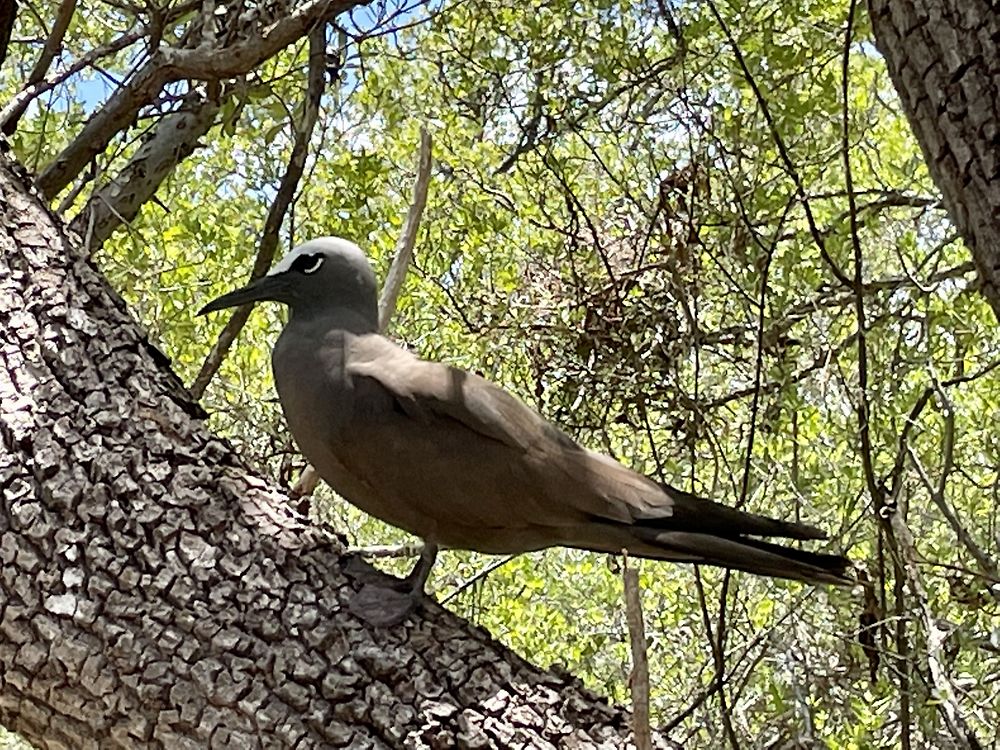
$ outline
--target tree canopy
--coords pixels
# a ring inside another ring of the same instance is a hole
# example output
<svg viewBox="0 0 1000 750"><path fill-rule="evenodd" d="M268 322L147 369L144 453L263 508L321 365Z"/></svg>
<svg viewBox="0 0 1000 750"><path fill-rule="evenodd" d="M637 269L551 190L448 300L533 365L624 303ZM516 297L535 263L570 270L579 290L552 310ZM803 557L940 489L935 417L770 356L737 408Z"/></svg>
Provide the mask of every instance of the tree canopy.
<svg viewBox="0 0 1000 750"><path fill-rule="evenodd" d="M272 29L321 3L85 3L21 2L0 76L0 125L46 199L75 230L185 383L196 383L221 323L194 315L201 305L293 245L316 235L340 234L363 245L384 277L411 200L421 130L432 136L434 165L414 256L389 333L422 355L479 372L517 394L586 445L607 452L637 470L739 507L818 524L831 535L827 548L851 556L871 586L834 590L646 561L639 566L650 668L652 720L683 747L950 747L947 689L972 732L989 739L1000 721L1000 540L999 337L967 246L947 214L874 40L868 14L854 2L603 0L328 3L304 29L238 74L239 42L253 28ZM554 549L505 561L451 551L431 582L439 600L536 664L559 664L617 702L627 702L631 660L618 559ZM280 417L267 359L283 313L263 306L251 315L200 398L214 429L289 488L303 467ZM362 515L320 487L312 511L355 546L405 542L405 535ZM181 134L152 196L123 217L124 194L142 192L143 177L129 171L171 124ZM125 92L138 96L144 74L158 79L150 95L81 157L81 134ZM199 36L228 42L230 53L207 63L168 52L197 53ZM67 23L53 56L40 66L60 17Z"/></svg>

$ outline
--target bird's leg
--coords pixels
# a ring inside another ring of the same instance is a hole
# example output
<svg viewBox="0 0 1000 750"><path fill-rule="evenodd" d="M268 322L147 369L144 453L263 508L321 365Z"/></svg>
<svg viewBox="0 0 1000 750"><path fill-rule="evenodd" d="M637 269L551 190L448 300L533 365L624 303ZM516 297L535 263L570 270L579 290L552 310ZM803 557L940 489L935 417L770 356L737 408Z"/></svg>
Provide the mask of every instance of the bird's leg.
<svg viewBox="0 0 1000 750"><path fill-rule="evenodd" d="M424 588L435 563L439 549L437 544L425 542L420 554L419 560L411 571L404 580L408 585L410 592L418 597L424 593Z"/></svg>
<svg viewBox="0 0 1000 750"><path fill-rule="evenodd" d="M352 599L349 606L351 612L362 619L376 626L391 626L402 622L418 605L424 594L424 589L437 556L438 548L435 544L425 543L418 561L411 572L406 578L389 585L366 583Z"/></svg>

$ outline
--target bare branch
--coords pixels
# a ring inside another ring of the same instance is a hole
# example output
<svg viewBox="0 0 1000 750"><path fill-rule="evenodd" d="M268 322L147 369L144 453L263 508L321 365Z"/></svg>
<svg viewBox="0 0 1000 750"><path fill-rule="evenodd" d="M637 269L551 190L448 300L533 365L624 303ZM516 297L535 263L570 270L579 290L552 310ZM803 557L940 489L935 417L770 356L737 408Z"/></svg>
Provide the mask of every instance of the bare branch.
<svg viewBox="0 0 1000 750"><path fill-rule="evenodd" d="M1000 573L994 561L977 543L947 501L944 491L949 471L952 463L950 446L953 442L953 437L948 436L954 432L954 414L945 414L944 458L939 480L935 487L926 470L910 445L906 447L907 453L931 499L941 512L959 540L978 563L981 574L994 581L1000 579ZM988 589L993 597L1000 602L1000 586L989 586Z"/></svg>
<svg viewBox="0 0 1000 750"><path fill-rule="evenodd" d="M760 268L760 285L758 305L758 318L753 391L750 413L749 434L740 491L735 507L739 508L745 505L748 497L752 460L756 435L764 366L765 334L767 311L767 300L769 288L769 274L777 243L776 237L766 246L764 258ZM779 233L794 203L794 197L787 201L775 234ZM724 581L721 597L726 597L729 580L728 576Z"/></svg>
<svg viewBox="0 0 1000 750"><path fill-rule="evenodd" d="M184 78L209 81L242 76L303 36L318 23L357 5L349 0L309 0L259 33L228 46L187 49L160 47L145 65L135 73L127 84L121 86L101 110L95 112L78 135L38 177L37 186L49 201L64 188L89 160L103 151L114 136L132 123L140 109L153 101L165 84Z"/></svg>
<svg viewBox="0 0 1000 750"><path fill-rule="evenodd" d="M213 47L213 42L215 38L215 29L216 23L215 14L216 6L214 0L202 0L201 5L201 27L202 39L200 46L207 48Z"/></svg>
<svg viewBox="0 0 1000 750"><path fill-rule="evenodd" d="M940 383L939 387L928 386L916 400L907 417L906 422L900 434L897 444L896 458L892 469L889 473L887 480L891 480L889 491L890 496L894 496L898 493L907 454L910 434L923 410L936 390L975 381L991 373L1000 367L1000 358L972 373L958 375Z"/></svg>
<svg viewBox="0 0 1000 750"><path fill-rule="evenodd" d="M128 223L137 215L141 207L152 198L165 178L169 176L180 162L192 154L198 146L199 139L209 131L215 122L221 103L217 92L206 95L195 91L189 96L182 110L166 115L156 126L151 137L145 141L123 169L104 186L95 191L82 210L70 223L71 228L83 235L85 228L89 227L87 253L94 253L123 222Z"/></svg>
<svg viewBox="0 0 1000 750"><path fill-rule="evenodd" d="M379 325L381 332L387 330L391 318L394 313L406 273L412 259L416 237L426 203L432 162L432 139L426 128L422 127L420 133L420 141L417 174L413 190L413 195L404 225L396 244L394 257L384 284L378 307L379 313Z"/></svg>
<svg viewBox="0 0 1000 750"><path fill-rule="evenodd" d="M160 63L171 72L172 80L186 78L196 80L215 80L242 76L307 34L316 24L362 4L348 0L307 0L289 14L279 19L259 33L222 48L201 46L185 49L166 47L161 49Z"/></svg>
<svg viewBox="0 0 1000 750"><path fill-rule="evenodd" d="M719 699L722 723L728 740L733 750L740 750L739 742L733 726L725 690L726 679L724 646L717 637L726 635L722 623L714 634L708 608L707 599L699 565L695 565L694 574L699 604L706 635L712 654L715 671L712 682L716 687ZM723 609L720 613L720 620L726 616Z"/></svg>
<svg viewBox="0 0 1000 750"><path fill-rule="evenodd" d="M755 98L768 125L786 172L793 181L804 210L811 235L823 259L841 284L848 287L852 287L852 281L841 269L829 253L822 234L814 217L804 183L792 159L765 97L746 63L743 55L731 31L712 0L708 0L708 7L722 30L742 72L744 78L753 91Z"/></svg>
<svg viewBox="0 0 1000 750"><path fill-rule="evenodd" d="M629 633L633 667L629 679L629 684L632 697L632 720L636 750L652 750L649 710L650 693L648 659L645 630L637 569L629 566L627 550L622 549L623 569L623 581L626 606L626 616Z"/></svg>
<svg viewBox="0 0 1000 750"><path fill-rule="evenodd" d="M81 57L65 70L34 83L23 89L0 110L0 131L8 135L13 134L21 117L31 101L60 84L82 70L93 65L97 60L121 51L144 37L146 30L142 29L121 35L110 43L94 49Z"/></svg>
<svg viewBox="0 0 1000 750"><path fill-rule="evenodd" d="M439 602L443 606L479 582L485 579L490 574L514 559L518 555L510 555L498 559L492 562L487 566L459 585Z"/></svg>
<svg viewBox="0 0 1000 750"><path fill-rule="evenodd" d="M968 723L956 694L954 685L943 664L943 645L947 634L939 625L929 604L927 595L919 571L912 533L900 512L892 512L890 520L902 559L902 567L907 583L917 602L926 634L927 661L931 680L936 696L935 704L942 716L945 725L959 747L975 750L980 750L983 746Z"/></svg>
<svg viewBox="0 0 1000 750"><path fill-rule="evenodd" d="M269 209L250 276L251 280L262 277L270 268L277 250L280 228L297 191L304 168L325 85L325 24L318 24L309 34L309 69L305 105L300 122L294 126L295 134L288 165L274 200ZM200 398L219 368L249 317L253 304L239 306L224 327L206 358L190 389L195 398Z"/></svg>
<svg viewBox="0 0 1000 750"><path fill-rule="evenodd" d="M156 60L148 63L136 72L129 83L118 88L105 105L91 117L74 140L42 171L36 181L36 185L46 200L51 200L68 185L75 175L79 173L90 160L103 151L114 136L131 125L140 109L151 102L166 83L172 80L170 72Z"/></svg>
<svg viewBox="0 0 1000 750"><path fill-rule="evenodd" d="M30 86L43 80L53 60L62 48L62 43L71 20L75 12L77 0L61 0L52 29L47 38L41 54L27 80Z"/></svg>
<svg viewBox="0 0 1000 750"><path fill-rule="evenodd" d="M863 257L859 233L858 209L855 196L849 146L850 127L848 99L850 53L856 7L856 0L851 0L847 19L842 68L842 152L845 174L845 187L849 207L851 244L853 251L853 284L857 330L858 368L858 392L856 408L858 417L860 446L864 477L876 513L880 510L885 494L880 490L874 470L870 432L871 411L868 390L867 322L863 289Z"/></svg>

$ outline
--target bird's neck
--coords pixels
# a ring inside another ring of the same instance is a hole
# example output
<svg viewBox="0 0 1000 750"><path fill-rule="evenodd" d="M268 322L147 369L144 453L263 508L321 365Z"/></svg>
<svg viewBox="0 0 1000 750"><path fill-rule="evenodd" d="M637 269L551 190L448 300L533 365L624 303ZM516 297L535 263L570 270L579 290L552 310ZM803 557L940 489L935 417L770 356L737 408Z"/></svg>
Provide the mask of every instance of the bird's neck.
<svg viewBox="0 0 1000 750"><path fill-rule="evenodd" d="M321 311L297 310L293 308L291 312L287 327L295 329L296 334L310 338L316 337L320 338L332 331L343 331L356 335L368 334L377 332L377 315L363 313L354 309L344 308L330 308Z"/></svg>

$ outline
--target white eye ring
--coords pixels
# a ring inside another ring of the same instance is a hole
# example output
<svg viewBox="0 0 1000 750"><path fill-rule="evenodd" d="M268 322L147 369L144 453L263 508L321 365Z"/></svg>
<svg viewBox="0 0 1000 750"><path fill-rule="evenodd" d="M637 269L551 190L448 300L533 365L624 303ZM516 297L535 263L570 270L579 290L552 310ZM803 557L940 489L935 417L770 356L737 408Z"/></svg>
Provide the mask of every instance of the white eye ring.
<svg viewBox="0 0 1000 750"><path fill-rule="evenodd" d="M301 272L305 274L310 274L314 273L319 270L323 263L324 259L322 255L316 255L313 262L310 266L301 268Z"/></svg>

